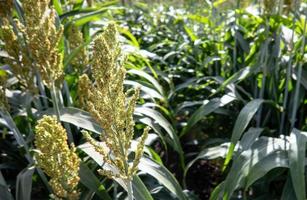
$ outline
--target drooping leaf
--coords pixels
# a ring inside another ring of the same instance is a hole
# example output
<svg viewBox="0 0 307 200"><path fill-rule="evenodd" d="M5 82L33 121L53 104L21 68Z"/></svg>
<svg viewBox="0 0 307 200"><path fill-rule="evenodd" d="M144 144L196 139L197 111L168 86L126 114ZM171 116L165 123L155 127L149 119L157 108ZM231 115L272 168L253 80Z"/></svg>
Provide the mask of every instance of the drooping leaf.
<svg viewBox="0 0 307 200"><path fill-rule="evenodd" d="M153 200L153 198L148 190L142 181L138 176L135 176L134 175L132 184L133 188L133 194L135 198L135 199L146 200Z"/></svg>
<svg viewBox="0 0 307 200"><path fill-rule="evenodd" d="M231 144L224 164L224 168L227 166L232 157L233 151L235 147L236 144L240 138L251 120L259 108L260 106L264 101L263 99L254 99L244 106L244 108L240 111L239 115L236 120L232 133L231 138Z"/></svg>
<svg viewBox="0 0 307 200"><path fill-rule="evenodd" d="M297 199L305 199L305 168L305 161L306 141L306 137L307 133L303 134L303 133L296 129L293 129L290 135L289 143L290 143L289 153L289 157L290 173L292 182L295 187L294 188L294 189Z"/></svg>
<svg viewBox="0 0 307 200"><path fill-rule="evenodd" d="M240 144L242 148L242 150L247 150L260 135L263 131L265 129L261 128L256 128L252 127L246 132L245 132L240 141Z"/></svg>
<svg viewBox="0 0 307 200"><path fill-rule="evenodd" d="M143 71L139 70L132 69L127 72L129 73L140 76L140 77L144 78L150 82L162 96L164 92L163 93L163 88L155 78L149 74Z"/></svg>
<svg viewBox="0 0 307 200"><path fill-rule="evenodd" d="M289 167L288 156L286 151L277 151L269 155L263 159L258 163L255 164L249 171L249 173L246 179L245 187L246 189L248 188L255 182L266 174L271 170L275 168L282 167L287 168Z"/></svg>
<svg viewBox="0 0 307 200"><path fill-rule="evenodd" d="M140 45L136 38L135 37L128 29L119 27L119 29L118 29L120 33L121 34L126 36L129 40L130 44L134 46L135 47L139 48L140 46Z"/></svg>
<svg viewBox="0 0 307 200"><path fill-rule="evenodd" d="M250 184L275 167L273 166L279 167L277 166L285 167L287 162L285 156L289 148L289 144L285 138L280 138L260 137L249 149L244 151L239 155L235 159L226 178L223 191L223 199L226 200L230 199L235 189L242 187L246 184L249 179L249 184ZM259 174L251 174L258 169Z"/></svg>
<svg viewBox="0 0 307 200"><path fill-rule="evenodd" d="M242 69L233 74L231 77L224 81L218 89L212 94L216 94L229 85L234 83L239 82L243 80L249 76L255 69L254 69L250 67L246 67Z"/></svg>
<svg viewBox="0 0 307 200"><path fill-rule="evenodd" d="M32 176L35 170L35 166L34 168L33 166L28 168L28 167L24 169L18 174L16 182L16 200L31 200L32 182Z"/></svg>
<svg viewBox="0 0 307 200"><path fill-rule="evenodd" d="M187 164L185 169L184 172L184 180L185 180L187 173L191 166L197 161L201 159L209 160L211 159L215 159L219 157L223 158L226 157L227 152L230 145L230 143L224 143L214 147L210 147L203 150L198 154L196 158L191 161Z"/></svg>
<svg viewBox="0 0 307 200"><path fill-rule="evenodd" d="M143 98L149 98L149 97L153 99L163 99L164 97L157 91L156 90L149 87L143 85L135 81L127 80L126 81L125 79L124 84L127 85L135 87L139 87L142 92L144 92L144 94Z"/></svg>
<svg viewBox="0 0 307 200"><path fill-rule="evenodd" d="M7 111L0 109L0 115L6 123L5 123L9 129L13 132L13 134L18 145L24 148L25 152L25 156L29 163L29 164L33 164L34 162L33 158L31 156L28 145L24 139L10 115ZM53 191L51 189L51 188L48 183L47 178L40 168L36 168L37 171L40 177L44 183L49 192Z"/></svg>
<svg viewBox="0 0 307 200"><path fill-rule="evenodd" d="M171 139L172 145L175 150L181 155L183 154L183 152L179 139L175 130L170 122L163 116L158 112L157 111L150 108L141 107L137 107L135 110L135 113L138 113L153 119L157 123L166 131L168 135Z"/></svg>
<svg viewBox="0 0 307 200"><path fill-rule="evenodd" d="M157 163L147 158L142 158L140 162L139 167L140 170L149 174L155 178L171 192L180 200L186 200L186 197L182 189L176 179L164 166Z"/></svg>
<svg viewBox="0 0 307 200"><path fill-rule="evenodd" d="M118 0L112 0L114 1L109 1L101 3L99 3L99 6L91 7L81 8L83 9L72 10L62 14L61 16L60 14L60 19L63 20L68 17L81 15L84 14L93 12L98 10L104 7L114 6L114 5L118 3Z"/></svg>
<svg viewBox="0 0 307 200"><path fill-rule="evenodd" d="M70 123L78 127L80 127L98 134L100 134L103 130L96 121L92 118L88 112L72 107L64 107L60 109L60 120L64 122ZM42 117L42 115L54 115L54 109L48 109L47 111L39 112L41 113L36 113L37 117Z"/></svg>
<svg viewBox="0 0 307 200"><path fill-rule="evenodd" d="M231 102L235 100L235 96L234 98L231 94L227 94L220 98L216 98L211 100L205 104L199 107L192 115L188 121L186 126L185 126L180 134L180 136L182 136L186 134L191 128L205 116L211 113L217 109L217 108L222 107Z"/></svg>

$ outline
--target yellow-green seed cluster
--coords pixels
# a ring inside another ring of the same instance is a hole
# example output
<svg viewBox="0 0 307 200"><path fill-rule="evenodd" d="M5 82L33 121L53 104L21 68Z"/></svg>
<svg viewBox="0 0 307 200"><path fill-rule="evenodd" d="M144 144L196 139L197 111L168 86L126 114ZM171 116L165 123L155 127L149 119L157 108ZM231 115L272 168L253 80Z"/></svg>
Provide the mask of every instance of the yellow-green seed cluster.
<svg viewBox="0 0 307 200"><path fill-rule="evenodd" d="M35 92L34 79L34 73L32 67L32 62L31 62L26 48L24 43L22 39L23 35L21 34L24 30L22 25L18 21L14 21L15 27L16 27L15 32L10 22L12 20L7 16L2 18L2 33L1 38L5 43L4 50L8 53L9 57L5 59L6 63L10 66L15 76L23 87L34 92Z"/></svg>
<svg viewBox="0 0 307 200"><path fill-rule="evenodd" d="M67 134L65 130L55 117L51 116L45 116L39 120L37 125L35 128L35 146L39 152L36 156L38 164L50 178L49 182L52 188L54 193L58 198L72 199L78 199L79 193L76 188L78 184L79 180L79 174L78 176L80 159L75 152L75 147L72 145L70 149L67 143Z"/></svg>
<svg viewBox="0 0 307 200"><path fill-rule="evenodd" d="M49 7L49 0L42 0L38 1L34 0L24 0L22 4L24 11L25 24L23 24L17 20L12 20L9 15L2 17L2 39L5 44L5 50L10 56L7 62L11 67L15 75L24 87L30 90L35 90L34 83L34 78L39 71L41 76L41 77L45 84L49 87L56 81L62 78L63 74L62 57L59 51L58 47L62 37L63 31L62 25L58 29L55 22L56 16L55 10Z"/></svg>
<svg viewBox="0 0 307 200"><path fill-rule="evenodd" d="M87 98L82 100L85 104L87 109L101 126L105 129L101 135L101 140L105 143L108 148L106 150L99 145L87 134L85 135L87 139L103 157L104 161L109 164L117 167L120 172L116 174L110 171L102 170L99 172L110 177L120 177L124 179L131 179L132 175L136 172L139 161L143 153L144 143L150 129L145 129L138 146L133 161L129 162L128 158L129 150L134 134L134 124L133 115L136 102L139 96L139 89L135 90L132 95L128 95L132 92L124 93L124 89L123 84L125 76L125 70L122 65L121 53L118 39L118 35L115 24L109 24L107 28L103 34L97 37L94 43L94 48L92 64L93 79L96 81L92 84L89 78L85 75L82 76L80 84L80 91L86 90ZM112 159L110 156L110 151L112 155Z"/></svg>
<svg viewBox="0 0 307 200"><path fill-rule="evenodd" d="M30 54L39 70L41 75L42 79L48 87L51 87L54 81L61 79L63 75L63 66L62 62L63 58L59 51L58 47L62 37L63 33L63 27L61 26L57 29L55 22L56 16L56 12L53 8L49 9L49 0L42 0L38 1L34 0L24 0L23 5L25 16L26 23L25 32L26 39L30 52Z"/></svg>
<svg viewBox="0 0 307 200"><path fill-rule="evenodd" d="M80 71L82 71L84 68L88 63L88 53L86 48L81 46L84 45L84 41L82 32L79 30L77 26L73 25L69 28L67 38L69 42L69 46L71 51L72 52L78 48L80 48L80 50L76 56L72 59L71 63L74 67Z"/></svg>

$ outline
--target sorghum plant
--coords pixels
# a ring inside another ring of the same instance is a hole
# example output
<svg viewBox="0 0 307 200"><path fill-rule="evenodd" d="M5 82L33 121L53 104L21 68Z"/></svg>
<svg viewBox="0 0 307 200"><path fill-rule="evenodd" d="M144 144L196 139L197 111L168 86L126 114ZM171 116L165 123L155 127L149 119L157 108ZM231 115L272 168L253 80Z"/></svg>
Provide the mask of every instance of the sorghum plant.
<svg viewBox="0 0 307 200"><path fill-rule="evenodd" d="M107 149L100 145L90 137L88 133L84 133L87 139L103 157L105 163L117 167L118 173L107 170L99 170L100 174L105 175L111 178L123 178L127 183L129 199L132 199L131 179L136 171L138 164L143 153L144 143L148 133L149 129L145 128L144 132L138 145L135 154L134 159L131 163L128 158L130 148L134 133L134 124L133 116L135 105L139 95L139 88L134 91L130 90L124 93L123 83L125 76L125 69L123 68L120 51L117 32L115 24L109 24L105 32L96 39L94 45L92 73L95 81L93 84L87 76L83 75L80 80L80 93L83 89L83 93L88 98L84 100L85 106L104 130L101 135L101 139L105 144Z"/></svg>

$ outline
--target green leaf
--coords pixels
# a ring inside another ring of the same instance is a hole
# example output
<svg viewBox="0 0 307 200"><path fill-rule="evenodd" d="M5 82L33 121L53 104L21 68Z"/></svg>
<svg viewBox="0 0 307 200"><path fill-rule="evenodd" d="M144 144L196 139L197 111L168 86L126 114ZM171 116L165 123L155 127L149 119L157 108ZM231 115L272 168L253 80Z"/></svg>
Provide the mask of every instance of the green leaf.
<svg viewBox="0 0 307 200"><path fill-rule="evenodd" d="M265 129L261 128L256 128L252 127L246 132L245 132L240 141L240 144L242 148L242 150L246 150L250 148L250 147L253 143L253 142L257 140L257 139L263 131Z"/></svg>
<svg viewBox="0 0 307 200"><path fill-rule="evenodd" d="M118 29L120 33L120 34L124 35L130 39L130 44L138 48L140 48L140 46L137 40L134 36L128 29L119 27Z"/></svg>
<svg viewBox="0 0 307 200"><path fill-rule="evenodd" d="M186 17L189 19L200 23L207 24L211 21L210 20L209 18L202 15L191 14L187 14Z"/></svg>
<svg viewBox="0 0 307 200"><path fill-rule="evenodd" d="M80 178L80 182L86 187L97 194L99 197L105 200L111 200L111 198L108 194L105 188L100 182L90 169L88 167L85 163L81 163L80 166L79 174Z"/></svg>
<svg viewBox="0 0 307 200"><path fill-rule="evenodd" d="M186 126L183 129L180 134L180 138L181 137L187 133L196 123L203 119L203 117L211 113L217 109L217 108L222 107L231 102L235 100L235 99L231 94L227 94L220 98L215 98L211 100L207 103L199 107L192 115L188 121Z"/></svg>
<svg viewBox="0 0 307 200"><path fill-rule="evenodd" d="M98 8L85 8L81 9L69 11L59 16L62 22L65 18L66 18L77 15L89 13L93 12L98 10Z"/></svg>
<svg viewBox="0 0 307 200"><path fill-rule="evenodd" d="M142 158L139 164L139 168L140 170L149 174L155 178L171 192L180 200L185 200L187 199L181 187L174 176L162 165L160 165L157 163L147 158Z"/></svg>
<svg viewBox="0 0 307 200"><path fill-rule="evenodd" d="M233 83L241 81L248 77L255 69L250 67L247 67L240 69L238 72L234 73L231 77L224 81L221 85L211 96L215 95L216 94L222 90L226 87L227 87L227 85L233 84Z"/></svg>
<svg viewBox="0 0 307 200"><path fill-rule="evenodd" d="M102 3L95 3L97 4L98 4L98 5L94 7L90 7L90 8L88 7L80 9L69 11L61 15L60 18L62 20L68 17L82 14L86 13L90 13L98 10L102 8L103 7L108 7L114 5L116 5L118 2L118 0L112 0L114 1L109 1Z"/></svg>
<svg viewBox="0 0 307 200"><path fill-rule="evenodd" d="M187 164L183 175L185 181L187 173L191 166L197 161L201 159L209 160L211 159L215 159L220 157L222 158L226 157L227 153L230 143L224 143L214 147L210 147L203 150L198 154L196 158L191 161Z"/></svg>
<svg viewBox="0 0 307 200"><path fill-rule="evenodd" d="M226 0L218 0L214 2L213 5L215 7L217 7L226 2Z"/></svg>
<svg viewBox="0 0 307 200"><path fill-rule="evenodd" d="M218 184L210 195L210 200L218 200L222 199L222 195L221 194L224 189L225 181L221 182L219 185Z"/></svg>
<svg viewBox="0 0 307 200"><path fill-rule="evenodd" d="M156 162L161 165L163 165L163 162L161 158L158 153L155 152L155 150L149 147L148 148L148 149L150 153L151 158Z"/></svg>
<svg viewBox="0 0 307 200"><path fill-rule="evenodd" d="M296 129L293 129L290 135L290 138L289 143L290 141L289 157L290 173L292 182L295 187L294 188L294 189L297 199L305 199L305 162L306 140L306 135L307 133L303 134L303 133Z"/></svg>
<svg viewBox="0 0 307 200"><path fill-rule="evenodd" d="M269 155L260 161L260 162L255 164L249 171L250 172L248 176L246 178L247 180L245 181L246 183L244 187L246 189L252 185L255 182L266 174L271 170L275 168L281 167L288 168L289 166L288 160L288 156L286 151L278 151Z"/></svg>
<svg viewBox="0 0 307 200"><path fill-rule="evenodd" d="M142 200L153 200L153 198L152 196L142 181L138 176L135 176L134 175L132 184L133 188L133 194L135 199Z"/></svg>
<svg viewBox="0 0 307 200"><path fill-rule="evenodd" d="M184 29L190 38L192 42L193 42L198 39L197 37L194 33L189 27L185 25L184 28Z"/></svg>
<svg viewBox="0 0 307 200"><path fill-rule="evenodd" d="M147 96L151 97L153 99L158 99L163 100L164 98L159 92L149 87L147 87L135 81L127 80L125 80L124 83L126 85L134 86L135 87L139 87L141 91L143 91L144 92L146 96L142 98L145 98Z"/></svg>
<svg viewBox="0 0 307 200"><path fill-rule="evenodd" d="M150 108L142 107L138 107L135 109L135 113L143 115L148 117L154 119L156 123L157 123L166 131L168 135L171 139L171 144L176 151L181 155L183 155L183 151L179 139L175 130L169 121L157 111Z"/></svg>
<svg viewBox="0 0 307 200"><path fill-rule="evenodd" d="M80 51L88 45L90 44L91 40L88 41L84 43L80 46L75 49L66 57L65 56L64 63L64 68L66 68L70 63L73 59L74 58L77 56Z"/></svg>
<svg viewBox="0 0 307 200"><path fill-rule="evenodd" d="M0 69L0 77L4 79L5 78L6 78L8 74L7 74L6 70L2 69Z"/></svg>
<svg viewBox="0 0 307 200"><path fill-rule="evenodd" d="M95 122L95 121L90 115L88 112L72 107L64 107L60 109L60 121L70 123L78 127L80 127L98 134L100 134L103 130L99 125L99 124ZM36 113L37 117L41 117L44 115L54 115L54 109L51 108L46 111L38 113Z"/></svg>
<svg viewBox="0 0 307 200"><path fill-rule="evenodd" d="M121 10L124 8L118 7L103 7L98 10L85 15L73 20L72 22L77 26L81 26L89 22L97 21L101 20L101 17L108 11L113 10Z"/></svg>
<svg viewBox="0 0 307 200"><path fill-rule="evenodd" d="M53 5L58 14L58 15L62 15L63 11L61 5L62 4L58 1L60 0L52 0Z"/></svg>
<svg viewBox="0 0 307 200"><path fill-rule="evenodd" d="M232 157L233 152L236 144L240 138L251 120L259 108L260 106L264 101L263 99L254 99L245 105L243 109L240 111L239 115L236 120L233 131L232 132L231 140L231 144L227 155L225 161L224 166L224 170L229 163Z"/></svg>
<svg viewBox="0 0 307 200"><path fill-rule="evenodd" d="M140 77L144 78L150 82L162 96L164 93L163 88L155 78L149 74L144 71L132 69L127 72L129 73L140 76Z"/></svg>
<svg viewBox="0 0 307 200"><path fill-rule="evenodd" d="M287 160L285 156L289 148L289 144L286 138L282 139L280 138L260 137L248 150L244 151L236 157L228 174L225 181L223 193L223 199L227 200L230 199L234 191L234 190L247 184L251 184L262 176L270 170L275 167L286 167ZM258 172L254 174L253 172Z"/></svg>
<svg viewBox="0 0 307 200"><path fill-rule="evenodd" d="M32 166L31 167L23 169L18 175L17 177L16 184L16 200L31 200L32 181L32 176L35 170L35 168L36 167Z"/></svg>

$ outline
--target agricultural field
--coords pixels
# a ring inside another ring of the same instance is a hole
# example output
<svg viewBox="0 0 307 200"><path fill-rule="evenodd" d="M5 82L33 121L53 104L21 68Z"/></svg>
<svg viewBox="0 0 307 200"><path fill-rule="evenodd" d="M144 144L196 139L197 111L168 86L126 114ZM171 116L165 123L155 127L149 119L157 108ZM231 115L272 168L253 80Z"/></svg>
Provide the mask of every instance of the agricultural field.
<svg viewBox="0 0 307 200"><path fill-rule="evenodd" d="M307 84L307 0L187 0L154 1L144 0L134 1L120 0L0 0L0 200L80 200L240 200L306 200Z"/></svg>

